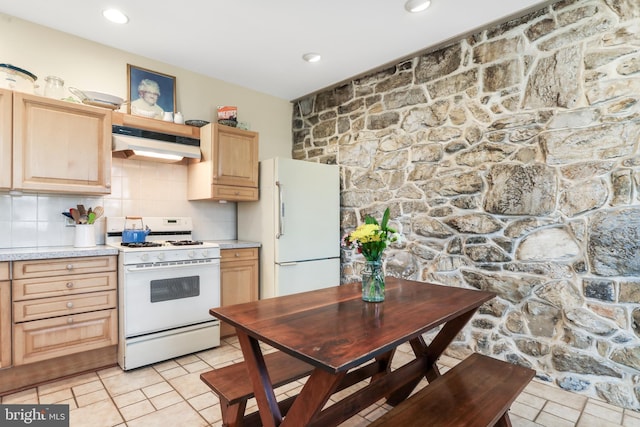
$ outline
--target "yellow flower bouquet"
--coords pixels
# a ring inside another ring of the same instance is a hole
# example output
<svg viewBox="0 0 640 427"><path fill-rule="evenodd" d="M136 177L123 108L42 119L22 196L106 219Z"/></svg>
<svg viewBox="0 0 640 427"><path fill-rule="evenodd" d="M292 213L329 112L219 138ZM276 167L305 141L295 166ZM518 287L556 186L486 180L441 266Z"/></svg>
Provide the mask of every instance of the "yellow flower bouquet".
<svg viewBox="0 0 640 427"><path fill-rule="evenodd" d="M377 261L381 260L384 249L392 242L397 240L397 233L395 229L388 227L390 212L388 207L384 213L380 223L374 218L368 215L365 218L365 223L359 226L344 238L345 246L349 248L355 247L368 261Z"/></svg>
<svg viewBox="0 0 640 427"><path fill-rule="evenodd" d="M352 232L344 237L344 245L349 248L357 247L357 251L363 255L367 261L362 273L362 299L367 302L380 302L384 301L385 284L382 266L382 255L384 250L390 242L397 240L396 230L388 226L390 212L387 207L383 215L382 220L379 224L376 219L368 215L365 218L365 223L359 226Z"/></svg>

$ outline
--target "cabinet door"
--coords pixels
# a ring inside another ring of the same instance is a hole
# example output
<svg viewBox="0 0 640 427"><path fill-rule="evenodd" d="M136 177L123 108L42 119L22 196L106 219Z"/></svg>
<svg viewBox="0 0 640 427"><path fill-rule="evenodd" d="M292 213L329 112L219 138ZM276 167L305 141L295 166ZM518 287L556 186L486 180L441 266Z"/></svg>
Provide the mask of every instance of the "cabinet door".
<svg viewBox="0 0 640 427"><path fill-rule="evenodd" d="M217 124L210 124L201 128L200 135L202 159L190 161L188 168L188 195L188 200L258 201L258 133Z"/></svg>
<svg viewBox="0 0 640 427"><path fill-rule="evenodd" d="M18 190L86 194L110 194L111 181L111 110L14 92L13 105L13 187Z"/></svg>
<svg viewBox="0 0 640 427"><path fill-rule="evenodd" d="M0 89L0 189L11 189L11 184L12 138L12 91Z"/></svg>
<svg viewBox="0 0 640 427"><path fill-rule="evenodd" d="M113 309L74 315L34 321L16 324L14 328L14 362L15 366L91 350L117 344L118 339L117 322L117 311Z"/></svg>
<svg viewBox="0 0 640 427"><path fill-rule="evenodd" d="M221 250L221 305L223 306L255 301L258 299L258 266L257 249L250 248L248 249L235 249ZM222 322L221 325L221 336L227 336L235 334L235 328Z"/></svg>
<svg viewBox="0 0 640 427"><path fill-rule="evenodd" d="M258 187L258 133L247 131L222 125L215 124L213 131L215 134L213 138L214 147L213 151L218 154L213 166L213 183L219 185L226 185L244 187Z"/></svg>
<svg viewBox="0 0 640 427"><path fill-rule="evenodd" d="M0 369L11 365L11 314L10 283L9 281L0 280ZM2 264L0 264L0 269L2 268ZM7 265L9 263L2 263Z"/></svg>

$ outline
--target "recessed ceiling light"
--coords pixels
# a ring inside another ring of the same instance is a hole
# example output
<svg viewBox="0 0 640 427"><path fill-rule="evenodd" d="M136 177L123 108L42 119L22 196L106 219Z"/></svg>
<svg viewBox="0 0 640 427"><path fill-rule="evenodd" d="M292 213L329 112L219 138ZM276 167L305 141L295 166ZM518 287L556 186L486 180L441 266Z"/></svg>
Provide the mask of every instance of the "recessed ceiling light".
<svg viewBox="0 0 640 427"><path fill-rule="evenodd" d="M430 0L408 0L405 4L405 8L408 12L415 13L421 12L425 10L430 6L431 2Z"/></svg>
<svg viewBox="0 0 640 427"><path fill-rule="evenodd" d="M307 62L313 63L315 62L319 62L321 59L321 55L317 53L306 53L301 57Z"/></svg>
<svg viewBox="0 0 640 427"><path fill-rule="evenodd" d="M124 24L128 22L129 18L122 12L120 10L114 9L108 9L103 11L103 16L108 20L114 23L120 24Z"/></svg>

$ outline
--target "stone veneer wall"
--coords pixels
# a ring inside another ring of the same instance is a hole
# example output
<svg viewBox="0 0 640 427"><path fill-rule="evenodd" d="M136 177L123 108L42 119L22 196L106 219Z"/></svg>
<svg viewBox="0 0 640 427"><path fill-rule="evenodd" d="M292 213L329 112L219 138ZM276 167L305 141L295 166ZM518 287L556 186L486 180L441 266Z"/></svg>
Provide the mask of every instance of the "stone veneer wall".
<svg viewBox="0 0 640 427"><path fill-rule="evenodd" d="M636 0L560 1L528 16L495 26L436 51L407 60L381 71L295 102L293 158L341 165L341 222L344 233L352 230L367 213L380 218L384 208L391 207L393 224L402 232L403 240L385 251L386 275L497 292L498 297L484 306L448 350L452 356L464 357L474 350L536 369L539 377L565 389L596 396L621 407L640 409L640 2ZM358 280L363 258L350 251L342 251L343 281Z"/></svg>

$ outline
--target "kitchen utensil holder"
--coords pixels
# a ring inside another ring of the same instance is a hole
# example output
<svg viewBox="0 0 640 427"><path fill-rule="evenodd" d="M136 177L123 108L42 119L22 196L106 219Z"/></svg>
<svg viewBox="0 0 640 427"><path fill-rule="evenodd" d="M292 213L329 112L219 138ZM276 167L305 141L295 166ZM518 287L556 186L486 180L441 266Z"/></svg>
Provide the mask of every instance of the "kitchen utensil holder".
<svg viewBox="0 0 640 427"><path fill-rule="evenodd" d="M75 229L75 234L74 247L79 248L88 248L96 246L96 241L95 237L94 224L76 224Z"/></svg>

